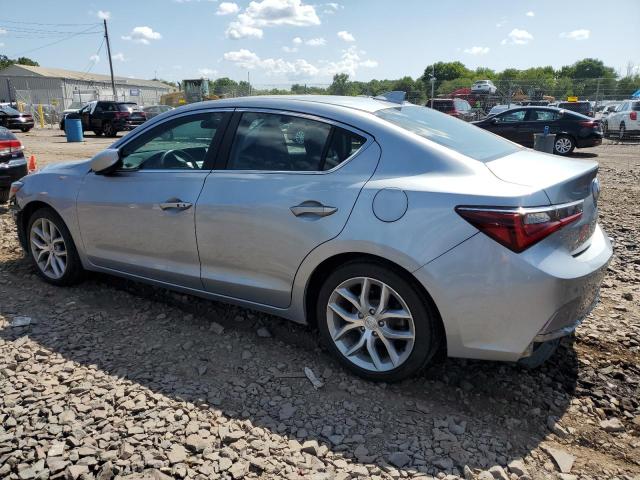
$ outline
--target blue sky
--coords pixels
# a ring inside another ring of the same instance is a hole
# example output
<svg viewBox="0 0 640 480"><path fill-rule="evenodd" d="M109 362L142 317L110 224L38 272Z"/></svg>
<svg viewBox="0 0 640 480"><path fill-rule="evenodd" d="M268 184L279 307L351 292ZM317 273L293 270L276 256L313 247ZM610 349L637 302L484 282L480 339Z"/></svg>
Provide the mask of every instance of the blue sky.
<svg viewBox="0 0 640 480"><path fill-rule="evenodd" d="M204 76L211 78L226 76L239 80L246 79L248 71L254 84L328 83L334 73L345 72L355 79L418 77L431 62L459 60L470 67L485 66L499 70L509 67L524 68L547 65L558 67L585 57L597 57L624 74L630 61L640 73L640 49L638 41L638 22L640 18L640 0L612 0L606 3L606 16L601 1L495 0L488 1L364 0L340 0L320 3L309 0L105 0L99 1L1 0L11 6L0 13L0 52L11 57L27 55L45 66L108 74L106 48L101 43L98 21L107 16L116 75L143 78L159 77L174 80ZM67 37L83 30L87 32L46 47L40 47Z"/></svg>

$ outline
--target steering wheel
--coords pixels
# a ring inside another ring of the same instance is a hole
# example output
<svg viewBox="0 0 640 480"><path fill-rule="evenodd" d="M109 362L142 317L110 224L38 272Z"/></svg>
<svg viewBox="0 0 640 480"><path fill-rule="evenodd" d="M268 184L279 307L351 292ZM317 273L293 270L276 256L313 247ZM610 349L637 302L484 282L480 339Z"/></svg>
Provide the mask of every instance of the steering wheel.
<svg viewBox="0 0 640 480"><path fill-rule="evenodd" d="M164 168L165 160L171 155L176 161L189 164L191 168L195 169L199 168L194 158L187 152L183 150L171 149L164 152L160 158L159 162Z"/></svg>

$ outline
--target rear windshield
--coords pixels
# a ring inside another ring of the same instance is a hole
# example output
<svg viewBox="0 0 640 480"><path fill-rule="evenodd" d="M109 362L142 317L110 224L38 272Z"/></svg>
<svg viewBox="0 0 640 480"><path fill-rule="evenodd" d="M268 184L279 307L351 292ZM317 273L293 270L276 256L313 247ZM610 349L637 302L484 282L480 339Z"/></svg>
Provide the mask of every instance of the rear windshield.
<svg viewBox="0 0 640 480"><path fill-rule="evenodd" d="M375 115L408 131L474 159L484 162L519 151L520 147L500 137L468 123L425 107L409 105L405 106L389 108L376 111Z"/></svg>
<svg viewBox="0 0 640 480"><path fill-rule="evenodd" d="M0 109L1 110L10 115L19 115L22 113L17 110L11 107L7 106L2 106Z"/></svg>
<svg viewBox="0 0 640 480"><path fill-rule="evenodd" d="M565 109L575 111L582 113L588 112L591 110L591 106L588 102L583 103L575 102L561 102L558 106Z"/></svg>
<svg viewBox="0 0 640 480"><path fill-rule="evenodd" d="M14 135L7 129L3 127L0 127L0 140L15 140L17 137Z"/></svg>
<svg viewBox="0 0 640 480"><path fill-rule="evenodd" d="M119 103L117 108L121 111L129 111L127 112L135 111L139 111L139 108L137 104L133 103Z"/></svg>
<svg viewBox="0 0 640 480"><path fill-rule="evenodd" d="M640 111L640 102L635 102L634 104L633 102L632 109L635 111Z"/></svg>

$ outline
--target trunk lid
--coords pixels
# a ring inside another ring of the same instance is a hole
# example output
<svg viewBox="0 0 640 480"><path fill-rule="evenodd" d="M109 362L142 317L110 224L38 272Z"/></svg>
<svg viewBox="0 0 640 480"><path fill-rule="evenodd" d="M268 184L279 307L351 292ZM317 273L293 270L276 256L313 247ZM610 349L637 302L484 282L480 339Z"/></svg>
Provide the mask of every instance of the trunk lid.
<svg viewBox="0 0 640 480"><path fill-rule="evenodd" d="M583 214L579 221L570 224L552 235L558 245L566 248L572 253L584 251L588 246L588 242L596 228L598 211L597 202L600 190L599 184L596 178L598 170L598 163L591 160L570 159L528 150L524 150L484 163L494 175L504 181L536 188L544 191L551 205L560 205L579 201L583 201Z"/></svg>

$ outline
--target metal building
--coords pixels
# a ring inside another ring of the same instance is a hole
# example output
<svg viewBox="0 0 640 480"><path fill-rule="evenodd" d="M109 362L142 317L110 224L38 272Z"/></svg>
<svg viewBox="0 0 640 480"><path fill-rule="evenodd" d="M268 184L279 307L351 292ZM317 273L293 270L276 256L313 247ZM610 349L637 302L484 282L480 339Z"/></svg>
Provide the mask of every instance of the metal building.
<svg viewBox="0 0 640 480"><path fill-rule="evenodd" d="M72 103L83 104L93 100L113 100L113 92L110 77L106 75L73 71L61 69L31 66L16 64L0 70L0 102L18 102L27 105L46 105L58 110L62 110L69 107ZM142 105L149 105L158 104L162 95L176 90L170 86L158 81L119 77L115 77L115 83L118 101L130 101Z"/></svg>

